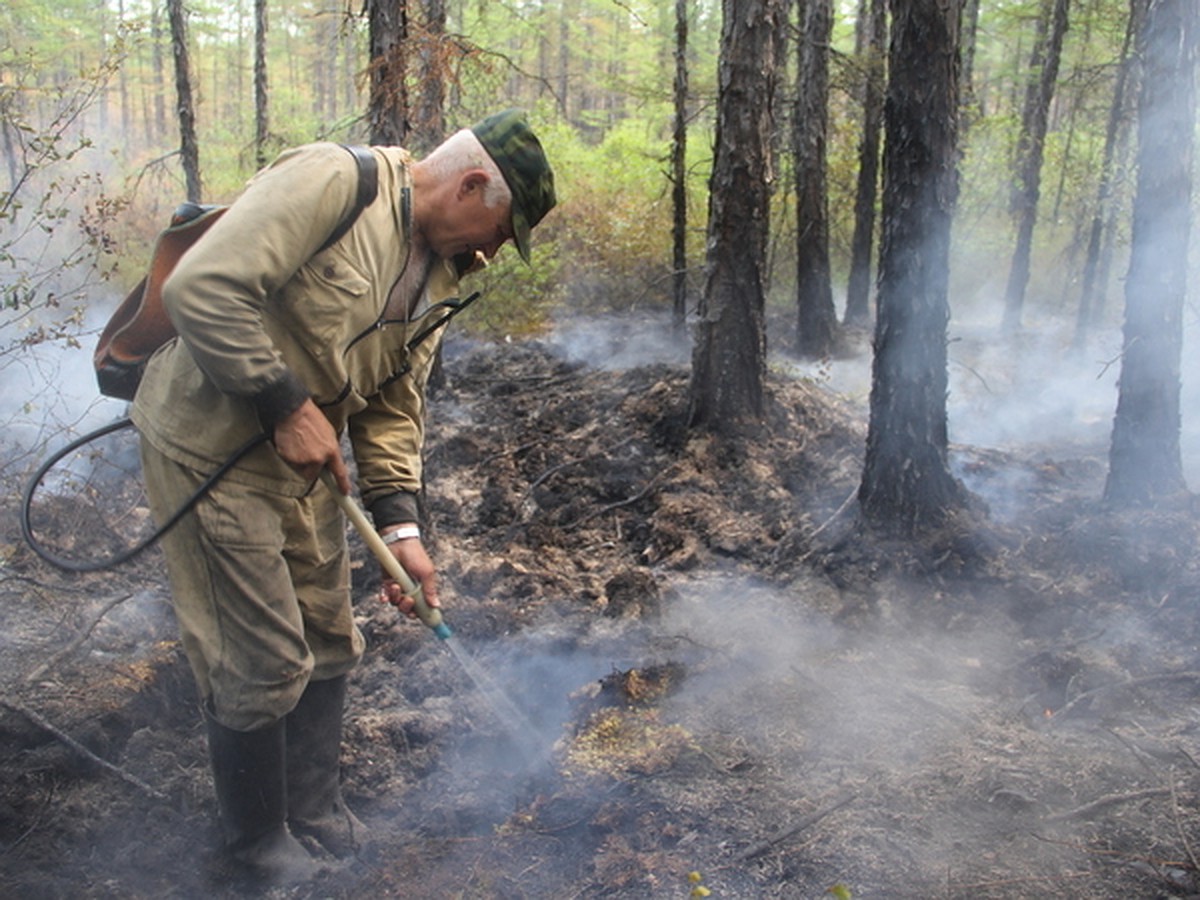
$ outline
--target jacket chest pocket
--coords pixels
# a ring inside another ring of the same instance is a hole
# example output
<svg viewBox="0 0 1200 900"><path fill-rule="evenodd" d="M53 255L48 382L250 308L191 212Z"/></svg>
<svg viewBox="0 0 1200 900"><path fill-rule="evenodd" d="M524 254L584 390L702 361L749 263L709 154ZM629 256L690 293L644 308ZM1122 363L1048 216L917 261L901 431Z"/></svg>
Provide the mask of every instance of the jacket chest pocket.
<svg viewBox="0 0 1200 900"><path fill-rule="evenodd" d="M371 281L332 249L319 254L307 263L295 274L286 287L267 308L272 317L302 346L315 357L321 357L334 342L369 326L376 313L370 300Z"/></svg>

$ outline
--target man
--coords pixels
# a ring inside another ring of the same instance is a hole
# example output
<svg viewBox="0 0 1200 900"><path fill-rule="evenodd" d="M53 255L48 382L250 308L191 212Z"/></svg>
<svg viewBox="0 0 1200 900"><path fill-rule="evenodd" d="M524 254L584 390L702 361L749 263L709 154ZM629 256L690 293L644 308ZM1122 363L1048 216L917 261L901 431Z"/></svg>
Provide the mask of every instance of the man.
<svg viewBox="0 0 1200 900"><path fill-rule="evenodd" d="M248 451L163 540L182 641L203 701L219 815L232 858L271 880L292 881L312 876L320 864L295 837L305 835L339 858L355 851L363 827L342 802L338 769L346 677L363 653L363 639L353 622L344 520L333 496L315 480L328 467L343 494L352 490L339 439L348 434L356 462L358 487L379 532L432 606L438 605L435 571L417 530L416 493L420 486L425 386L442 330L415 341L458 294L459 261L491 257L510 239L528 263L530 231L555 204L552 170L523 113L510 109L457 133L420 162L399 148L372 148L378 167L378 192L341 239L320 249L354 208L360 175L354 157L338 144L315 144L286 152L251 180L243 194L182 259L164 288L164 302L180 337L151 358L131 411L141 435L144 472L153 513L161 522L196 492L206 476L260 434L270 438ZM383 596L408 613L413 602L389 581Z"/></svg>

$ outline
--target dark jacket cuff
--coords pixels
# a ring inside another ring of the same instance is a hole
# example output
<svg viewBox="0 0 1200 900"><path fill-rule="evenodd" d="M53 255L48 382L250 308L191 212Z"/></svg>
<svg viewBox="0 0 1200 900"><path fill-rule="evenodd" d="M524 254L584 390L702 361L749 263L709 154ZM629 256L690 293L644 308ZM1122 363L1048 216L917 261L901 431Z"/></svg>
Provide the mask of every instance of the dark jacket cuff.
<svg viewBox="0 0 1200 900"><path fill-rule="evenodd" d="M419 522L418 498L416 493L401 491L381 497L370 504L369 508L376 530L390 525Z"/></svg>
<svg viewBox="0 0 1200 900"><path fill-rule="evenodd" d="M289 370L280 380L272 383L251 398L265 431L271 432L276 425L301 406L310 396L309 391L299 377Z"/></svg>

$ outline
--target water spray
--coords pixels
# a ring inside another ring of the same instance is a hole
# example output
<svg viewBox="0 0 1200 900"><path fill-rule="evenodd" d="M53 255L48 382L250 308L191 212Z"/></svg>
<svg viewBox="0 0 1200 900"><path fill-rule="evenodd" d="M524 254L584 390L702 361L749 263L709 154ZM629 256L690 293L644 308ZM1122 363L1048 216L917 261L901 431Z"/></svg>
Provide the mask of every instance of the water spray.
<svg viewBox="0 0 1200 900"><path fill-rule="evenodd" d="M439 639L446 640L454 633L444 621L440 609L430 606L425 599L421 588L404 569L378 534L362 509L356 501L341 492L331 472L326 468L321 474L321 479L355 527L369 548L388 574L399 584L405 595L414 599L414 612L421 621L430 628Z"/></svg>
<svg viewBox="0 0 1200 900"><path fill-rule="evenodd" d="M441 610L428 604L420 587L404 569L378 534L362 509L356 501L341 492L331 472L326 468L321 474L321 479L355 527L387 573L399 584L405 595L414 598L414 612L445 644L492 708L503 727L507 730L515 745L530 759L540 758L536 741L537 731L527 717L494 683L485 671L456 641L452 640L453 632L443 620Z"/></svg>

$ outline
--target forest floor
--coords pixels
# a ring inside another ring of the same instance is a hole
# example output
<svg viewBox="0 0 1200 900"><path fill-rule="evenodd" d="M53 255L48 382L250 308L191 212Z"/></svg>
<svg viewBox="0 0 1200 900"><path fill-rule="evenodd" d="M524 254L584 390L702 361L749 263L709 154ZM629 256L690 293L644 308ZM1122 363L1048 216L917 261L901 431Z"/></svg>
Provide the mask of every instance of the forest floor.
<svg viewBox="0 0 1200 900"><path fill-rule="evenodd" d="M1200 896L1200 579L1193 507L1119 514L1100 506L1106 467L1104 446L952 447L956 475L994 505L912 545L865 532L853 510L865 439L863 406L821 381L772 369L769 420L756 437L732 447L684 429L688 366L677 361L600 368L573 360L541 342L450 348L446 384L431 401L427 475L433 551L443 573L445 614L455 636L445 642L374 600L379 574L355 539L355 604L369 651L351 680L343 761L346 798L372 831L359 856L296 888L256 886L221 864L203 733L192 684L175 635L158 551L112 572L68 577L43 564L21 542L14 501L4 501L0 586L0 896L29 898L572 898L687 898L691 893L734 898L822 898L839 885L857 898L1139 898Z"/></svg>

